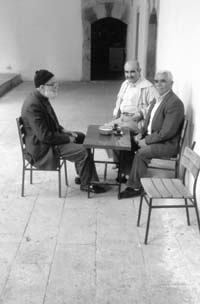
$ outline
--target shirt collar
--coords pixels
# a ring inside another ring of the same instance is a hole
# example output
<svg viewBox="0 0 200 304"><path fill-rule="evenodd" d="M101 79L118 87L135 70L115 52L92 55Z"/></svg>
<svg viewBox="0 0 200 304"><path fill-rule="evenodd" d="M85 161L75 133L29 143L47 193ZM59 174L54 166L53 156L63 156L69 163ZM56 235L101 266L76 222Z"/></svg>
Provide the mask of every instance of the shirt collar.
<svg viewBox="0 0 200 304"><path fill-rule="evenodd" d="M160 102L158 103L162 102L165 97L170 91L169 89L168 91L163 94L164 95L159 95L158 98L157 102Z"/></svg>

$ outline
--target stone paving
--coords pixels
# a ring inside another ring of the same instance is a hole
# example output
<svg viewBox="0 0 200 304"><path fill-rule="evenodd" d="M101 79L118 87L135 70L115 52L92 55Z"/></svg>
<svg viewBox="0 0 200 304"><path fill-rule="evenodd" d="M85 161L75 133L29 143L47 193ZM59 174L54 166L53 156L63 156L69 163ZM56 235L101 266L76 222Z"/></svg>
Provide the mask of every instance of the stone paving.
<svg viewBox="0 0 200 304"><path fill-rule="evenodd" d="M34 184L30 185L27 176L24 199L20 196L21 184L21 156L15 118L20 115L21 105L26 94L33 88L32 83L23 83L0 98L0 275L0 304L138 304L200 304L200 239L193 210L191 212L191 226L187 227L185 212L181 210L155 210L152 215L148 246L143 244L144 239L146 215L146 205L142 216L141 227L136 227L136 222L139 199L118 200L116 186L103 194L95 195L88 199L86 193L80 191L78 186L74 184L74 177L75 171L73 165L68 162L69 187L66 189L63 182L63 197L58 199L57 174L52 172L37 172L34 176ZM88 123L102 123L110 119L116 96L119 86L118 82L93 82L91 83L72 83L61 85L59 94L56 100L52 102L62 124L73 129L86 131ZM107 156L104 151L98 151L97 157L103 158ZM115 178L116 172L110 168L109 173L110 178ZM98 172L102 175L103 169L99 165Z"/></svg>

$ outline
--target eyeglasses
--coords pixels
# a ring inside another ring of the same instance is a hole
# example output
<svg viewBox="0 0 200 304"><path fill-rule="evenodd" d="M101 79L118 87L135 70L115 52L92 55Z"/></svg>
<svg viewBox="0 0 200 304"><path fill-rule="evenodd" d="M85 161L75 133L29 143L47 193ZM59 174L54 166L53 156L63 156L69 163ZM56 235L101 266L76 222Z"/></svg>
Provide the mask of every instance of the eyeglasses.
<svg viewBox="0 0 200 304"><path fill-rule="evenodd" d="M162 79L158 80L156 79L155 78L154 83L163 83L163 84L167 82L167 80L166 79Z"/></svg>
<svg viewBox="0 0 200 304"><path fill-rule="evenodd" d="M46 83L45 86L55 87L58 87L58 83L56 82L52 83L48 83L50 84Z"/></svg>
<svg viewBox="0 0 200 304"><path fill-rule="evenodd" d="M134 70L128 70L130 71L126 70L123 72L128 73L136 73L138 71Z"/></svg>

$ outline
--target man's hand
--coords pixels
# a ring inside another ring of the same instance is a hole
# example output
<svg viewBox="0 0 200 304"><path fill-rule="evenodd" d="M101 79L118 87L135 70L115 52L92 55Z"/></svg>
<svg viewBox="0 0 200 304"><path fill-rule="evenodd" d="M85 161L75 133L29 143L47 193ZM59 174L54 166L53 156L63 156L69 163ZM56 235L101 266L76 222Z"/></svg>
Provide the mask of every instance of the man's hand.
<svg viewBox="0 0 200 304"><path fill-rule="evenodd" d="M137 122L139 122L142 118L141 113L140 112L136 112L133 117L133 120Z"/></svg>
<svg viewBox="0 0 200 304"><path fill-rule="evenodd" d="M78 136L78 134L74 132L71 132L71 136L75 138L75 140Z"/></svg>
<svg viewBox="0 0 200 304"><path fill-rule="evenodd" d="M138 141L139 148L140 146L141 148L147 146L146 141L145 143L145 138L141 139Z"/></svg>
<svg viewBox="0 0 200 304"><path fill-rule="evenodd" d="M70 131L63 128L62 132L66 133L67 135L72 136L76 138L78 137L78 134L75 132Z"/></svg>
<svg viewBox="0 0 200 304"><path fill-rule="evenodd" d="M73 136L69 136L70 142L71 143L75 143L76 139L77 138Z"/></svg>

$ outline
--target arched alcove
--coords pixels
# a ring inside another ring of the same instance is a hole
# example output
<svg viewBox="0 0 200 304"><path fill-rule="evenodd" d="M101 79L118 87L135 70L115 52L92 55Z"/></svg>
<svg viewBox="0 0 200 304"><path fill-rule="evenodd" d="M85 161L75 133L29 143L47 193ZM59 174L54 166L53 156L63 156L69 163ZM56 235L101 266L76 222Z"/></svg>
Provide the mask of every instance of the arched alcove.
<svg viewBox="0 0 200 304"><path fill-rule="evenodd" d="M83 39L82 69L82 80L90 80L92 79L91 75L94 71L94 66L92 66L94 62L94 55L91 56L92 49L95 48L96 34L97 30L92 27L102 27L102 23L107 26L108 29L111 28L111 32L113 32L112 25L114 22L117 28L123 24L126 28L129 22L130 6L130 0L102 0L81 0L82 10ZM113 62L110 62L111 67L117 69L118 67L114 61L114 54L113 57ZM125 42L127 38L125 33L123 38ZM111 78L111 74L107 75L107 79ZM112 33L107 35L113 36ZM116 30L114 27L114 33ZM116 54L118 51L121 52L116 50ZM115 49L113 52L115 53ZM96 43L99 44L99 42ZM126 48L126 46L123 47Z"/></svg>
<svg viewBox="0 0 200 304"><path fill-rule="evenodd" d="M155 7L152 11L152 12L149 19L148 38L147 54L146 69L146 77L151 81L153 81L155 73L156 67L156 54L157 36L157 15Z"/></svg>
<svg viewBox="0 0 200 304"><path fill-rule="evenodd" d="M105 17L96 21L91 24L91 80L107 80L122 79L124 74L123 69L125 58L126 35L127 29L127 25L123 22L117 19L109 17Z"/></svg>

